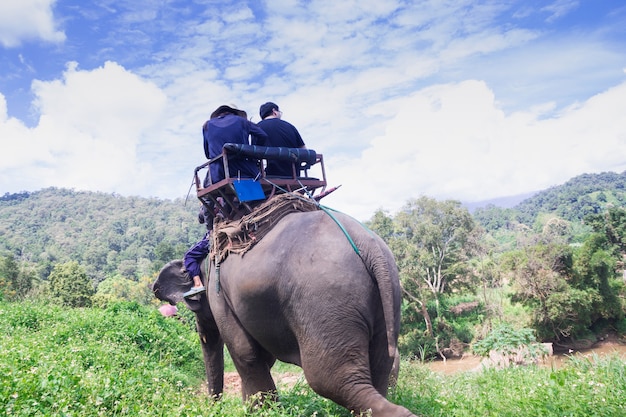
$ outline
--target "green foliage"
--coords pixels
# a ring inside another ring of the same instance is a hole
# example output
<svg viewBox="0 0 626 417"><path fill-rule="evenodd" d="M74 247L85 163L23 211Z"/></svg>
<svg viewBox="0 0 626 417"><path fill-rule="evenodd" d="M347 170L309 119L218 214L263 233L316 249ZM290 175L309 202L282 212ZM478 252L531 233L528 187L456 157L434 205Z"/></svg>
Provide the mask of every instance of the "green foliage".
<svg viewBox="0 0 626 417"><path fill-rule="evenodd" d="M571 179L562 185L553 187L540 192L516 206L515 210L519 212L518 219L521 223L531 225L539 213L550 212L568 221L579 221L591 214L597 214L603 212L609 204L622 205L626 202L626 171L620 174L609 172L597 174L584 174ZM601 191L604 197L599 197Z"/></svg>
<svg viewBox="0 0 626 417"><path fill-rule="evenodd" d="M351 417L346 410L314 393L303 379L293 386L279 387L281 401L262 408L245 407L238 393L228 393L218 402L209 402L204 386L204 371L198 337L185 321L162 317L156 310L133 303L114 304L105 310L89 308L77 309L21 302L0 303L0 414L21 417L44 416L151 416L215 417L222 416L295 417L306 416ZM617 356L605 358L573 358L562 368L523 367L446 375L433 373L424 365L402 361L398 385L391 389L388 396L390 400L426 417L458 416L464 417L541 415L547 417L621 416L626 414L626 362Z"/></svg>
<svg viewBox="0 0 626 417"><path fill-rule="evenodd" d="M503 229L510 229L516 221L515 220L515 211L511 209L503 208L491 204L483 208L478 208L473 212L473 216L476 221L489 232L492 232Z"/></svg>
<svg viewBox="0 0 626 417"><path fill-rule="evenodd" d="M19 265L14 255L9 253L0 257L0 299L14 300L23 299L33 286L34 276L33 270L24 264Z"/></svg>
<svg viewBox="0 0 626 417"><path fill-rule="evenodd" d="M127 197L111 194L91 192L80 192L66 189L48 188L36 192L15 194L6 194L0 198L0 250L12 253L38 269L41 279L45 280L55 264L74 260L85 267L88 275L98 282L117 274L134 281L144 276L150 276L170 260L182 257L185 251L205 233L205 226L198 223L197 216L199 205L193 198L187 203L182 198L174 201L151 198Z"/></svg>
<svg viewBox="0 0 626 417"><path fill-rule="evenodd" d="M558 369L553 369L534 367L512 367L502 370L487 370L482 372L461 374L445 378L436 378L430 375L430 381L422 381L418 387L427 384L436 384L434 389L427 389L418 393L426 393L430 408L425 408L428 416L454 416L461 417L496 416L503 417L536 416L548 417L619 416L626 415L626 404L622 400L626 391L626 363L618 357L604 359L572 361L571 365Z"/></svg>
<svg viewBox="0 0 626 417"><path fill-rule="evenodd" d="M538 309L534 309L531 323L536 330L539 336L544 340L550 340L566 338L581 338L587 334L594 321L593 317L595 312L594 307L601 299L594 289L589 289L581 290L570 286L566 286L560 291L556 291L548 295L544 303L540 308L545 308L545 313Z"/></svg>
<svg viewBox="0 0 626 417"><path fill-rule="evenodd" d="M200 415L205 402L196 399L191 406L179 404L181 397L195 399L204 373L197 335L183 323L173 318L164 318L155 310L133 304L120 304L105 311L97 309L76 309L27 303L0 304L0 414L22 416L64 415L69 416L126 415L148 416L163 415L161 410L170 410L169 415ZM175 400L182 413L177 412L169 403Z"/></svg>
<svg viewBox="0 0 626 417"><path fill-rule="evenodd" d="M65 305L71 307L85 307L91 305L91 297L94 292L93 283L84 270L76 261L72 261L62 264L56 264L49 277L50 287L50 294L61 301Z"/></svg>
<svg viewBox="0 0 626 417"><path fill-rule="evenodd" d="M450 200L441 202L425 197L410 200L396 216L391 217L379 210L367 225L384 239L394 253L399 269L401 283L407 302L403 308L404 312L410 312L410 316L404 316L400 346L404 353L411 355L430 356L430 346L435 345L435 352L445 346L454 338L462 340L467 338L470 332L469 328L461 326L450 326L444 317L440 304L443 296L455 290L472 287L473 274L470 265L471 256L479 246L479 231L468 211L457 201ZM460 335L454 335L456 329Z"/></svg>
<svg viewBox="0 0 626 417"><path fill-rule="evenodd" d="M588 234L586 240L576 249L572 246L564 245L559 232L554 233L556 229L543 227L540 234L525 240L520 246L519 250L506 252L501 258L501 264L505 270L510 271L513 280L512 291L512 300L521 302L530 309L532 318L530 323L542 340L559 340L563 338L578 338L587 335L598 320L617 320L624 316L624 308L621 298L623 292L615 279L616 259L609 251L606 236L599 234Z"/></svg>
<svg viewBox="0 0 626 417"><path fill-rule="evenodd" d="M130 280L118 275L116 275L99 283L95 294L93 295L92 300L94 306L105 307L115 302L132 301L145 305L154 304L158 302L151 290L151 285L155 277L143 277L137 281Z"/></svg>
<svg viewBox="0 0 626 417"><path fill-rule="evenodd" d="M439 308L433 299L429 301L427 307L428 315L434 321L434 334L429 334L423 315L419 310L415 310L414 304L404 300L402 306L402 314L403 320L399 342L400 351L402 356L422 360L438 357L444 349L451 348L454 353L460 354L459 348L466 346L474 339L476 330L485 318L485 308L475 297L469 296L460 297L456 295L445 295L440 298Z"/></svg>
<svg viewBox="0 0 626 417"><path fill-rule="evenodd" d="M510 324L502 323L495 327L485 338L474 343L473 348L474 353L487 358L492 350L507 356L518 354L523 350L526 359L534 360L547 353L541 344L537 343L533 330L528 328L514 329Z"/></svg>

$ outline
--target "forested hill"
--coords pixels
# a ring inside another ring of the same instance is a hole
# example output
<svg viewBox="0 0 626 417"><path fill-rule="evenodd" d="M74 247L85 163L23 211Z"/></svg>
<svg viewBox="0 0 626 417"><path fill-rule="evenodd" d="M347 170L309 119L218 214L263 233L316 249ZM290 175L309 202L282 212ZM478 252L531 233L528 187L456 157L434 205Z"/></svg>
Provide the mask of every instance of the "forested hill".
<svg viewBox="0 0 626 417"><path fill-rule="evenodd" d="M512 221L522 223L532 227L537 217L543 214L555 215L567 221L580 222L586 215L603 213L608 206L626 207L626 171L620 174L612 172L607 172L596 174L583 174L573 178L561 185L552 187L537 193L510 209L505 209L492 205L474 210L473 216L488 230L494 230L504 227Z"/></svg>
<svg viewBox="0 0 626 417"><path fill-rule="evenodd" d="M626 206L626 172L620 173L606 172L598 174L583 174L573 178L562 185L553 187L538 193L514 207L519 212L524 223L532 222L539 213L552 213L568 221L582 220L587 214L596 214L602 212L609 203L618 206Z"/></svg>
<svg viewBox="0 0 626 417"><path fill-rule="evenodd" d="M199 204L193 195L185 202L182 198L176 201L137 197L123 197L113 194L74 191L66 189L49 188L40 191L6 194L0 198L0 256L11 254L19 261L36 266L40 277L45 279L55 264L75 260L85 267L90 277L99 281L116 274L132 279L153 274L167 261L182 257L186 249L200 238L206 229L196 221ZM543 213L555 214L566 220L579 220L588 214L602 212L609 204L626 207L626 171L620 174L609 172L598 174L584 174L571 179L564 184L540 192L509 209L490 206L476 210L473 217L489 230L494 230L516 221L532 226L537 216Z"/></svg>
<svg viewBox="0 0 626 417"><path fill-rule="evenodd" d="M0 255L11 253L17 260L37 265L40 277L45 278L54 264L74 260L84 266L91 277L98 281L118 273L124 277L135 278L151 274L169 260L180 257L189 246L201 238L205 228L197 220L199 204L193 195L186 203L182 198L175 201L135 197L122 197L118 195L93 192L79 192L66 189L48 188L30 193L6 194L0 198Z"/></svg>

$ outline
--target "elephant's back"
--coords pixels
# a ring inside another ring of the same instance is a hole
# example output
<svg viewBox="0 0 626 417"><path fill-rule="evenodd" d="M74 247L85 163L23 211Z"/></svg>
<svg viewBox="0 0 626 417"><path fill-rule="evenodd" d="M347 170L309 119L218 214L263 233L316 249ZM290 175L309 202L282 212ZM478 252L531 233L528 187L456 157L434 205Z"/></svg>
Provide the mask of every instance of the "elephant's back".
<svg viewBox="0 0 626 417"><path fill-rule="evenodd" d="M378 297L375 280L371 273L371 257L372 247L378 248L378 238L351 217L337 213L328 214L321 210L317 211L290 214L281 219L271 231L247 253L233 262L233 278L239 282L240 288L245 288L250 298L261 296L265 298L276 297L275 302L288 303L301 297L331 299L340 306L348 302L353 306L361 303L365 309L372 300L367 299L373 294ZM352 301L353 297L359 297L361 301Z"/></svg>
<svg viewBox="0 0 626 417"><path fill-rule="evenodd" d="M351 217L337 213L330 214L320 211L293 213L286 216L251 249L243 255L230 255L220 268L222 286L235 310L239 320L258 341L269 350L276 353L279 359L297 363L298 352L301 340L333 340L335 332L358 325L365 332L371 335L385 330L385 322L381 296L376 279L373 275L372 256L372 247L378 248L380 239Z"/></svg>

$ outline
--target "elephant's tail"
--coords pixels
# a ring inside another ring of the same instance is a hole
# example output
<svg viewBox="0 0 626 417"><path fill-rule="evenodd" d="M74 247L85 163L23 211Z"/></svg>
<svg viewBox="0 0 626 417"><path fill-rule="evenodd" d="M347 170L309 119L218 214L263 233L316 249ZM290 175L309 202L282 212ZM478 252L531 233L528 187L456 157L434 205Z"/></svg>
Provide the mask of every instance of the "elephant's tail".
<svg viewBox="0 0 626 417"><path fill-rule="evenodd" d="M400 322L400 313L401 293L398 274L398 270L392 254L383 241L377 236L374 237L375 242L372 246L371 250L362 258L371 276L375 281L378 287L382 304L387 336L389 356L393 358L397 357L397 339L399 334Z"/></svg>
<svg viewBox="0 0 626 417"><path fill-rule="evenodd" d="M340 227L343 231L356 253L361 259L369 274L378 287L382 305L387 337L389 356L397 359L397 339L399 334L401 293L398 270L394 257L391 251L381 238L357 220L348 216L350 221L345 224L351 224L347 228L333 215L327 212Z"/></svg>

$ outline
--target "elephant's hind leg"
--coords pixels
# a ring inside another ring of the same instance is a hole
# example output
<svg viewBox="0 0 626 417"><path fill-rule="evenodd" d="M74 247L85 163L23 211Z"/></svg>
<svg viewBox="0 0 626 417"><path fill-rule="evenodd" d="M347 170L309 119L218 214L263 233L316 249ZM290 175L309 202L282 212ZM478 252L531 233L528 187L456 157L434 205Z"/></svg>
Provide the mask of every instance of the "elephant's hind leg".
<svg viewBox="0 0 626 417"><path fill-rule="evenodd" d="M242 338L238 338L236 342L228 346L233 361L242 381L242 396L245 402L257 394L261 395L261 401L267 398L276 399L276 387L270 371L275 361L274 357L262 348L253 340L246 335Z"/></svg>
<svg viewBox="0 0 626 417"><path fill-rule="evenodd" d="M318 357L303 359L303 369L308 383L315 392L337 403L358 414L371 410L373 417L401 417L414 416L411 412L404 408L391 403L374 386L371 374L369 359L367 354L355 353L357 352L368 352L367 339L360 344L354 342L338 351L328 351L323 355Z"/></svg>

